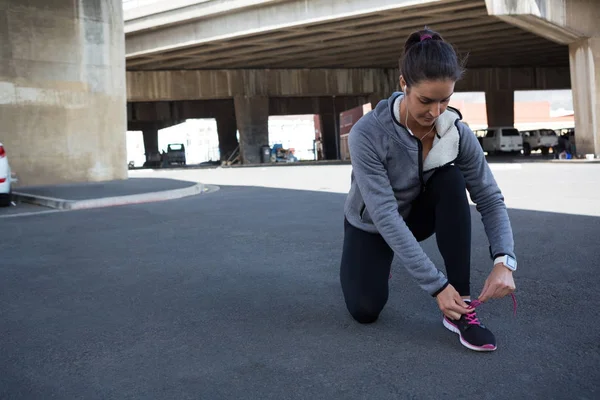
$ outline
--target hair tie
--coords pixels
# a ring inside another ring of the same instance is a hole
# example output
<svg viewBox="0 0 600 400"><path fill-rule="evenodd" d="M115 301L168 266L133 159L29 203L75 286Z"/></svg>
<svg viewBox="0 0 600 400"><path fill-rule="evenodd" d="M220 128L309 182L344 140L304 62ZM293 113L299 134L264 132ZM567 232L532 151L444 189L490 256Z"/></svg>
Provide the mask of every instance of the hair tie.
<svg viewBox="0 0 600 400"><path fill-rule="evenodd" d="M433 38L432 35L428 34L423 34L420 36L420 40L421 42L428 39L432 39Z"/></svg>

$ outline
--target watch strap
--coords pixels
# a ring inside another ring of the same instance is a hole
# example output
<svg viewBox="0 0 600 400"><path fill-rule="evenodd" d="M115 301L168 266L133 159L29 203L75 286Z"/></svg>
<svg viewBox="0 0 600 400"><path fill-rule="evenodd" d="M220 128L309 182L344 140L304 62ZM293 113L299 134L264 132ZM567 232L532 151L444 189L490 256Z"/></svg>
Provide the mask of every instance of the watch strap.
<svg viewBox="0 0 600 400"><path fill-rule="evenodd" d="M499 256L494 259L494 265L501 263L507 267L509 269L513 271L516 271L517 267L517 263L515 259L513 257L506 255L501 255L503 256Z"/></svg>

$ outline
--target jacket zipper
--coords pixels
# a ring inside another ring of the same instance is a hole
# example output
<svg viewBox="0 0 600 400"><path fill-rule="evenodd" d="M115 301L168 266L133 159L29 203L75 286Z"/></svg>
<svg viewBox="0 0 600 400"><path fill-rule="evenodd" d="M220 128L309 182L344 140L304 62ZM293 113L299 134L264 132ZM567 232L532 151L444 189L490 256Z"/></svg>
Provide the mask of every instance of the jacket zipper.
<svg viewBox="0 0 600 400"><path fill-rule="evenodd" d="M422 143L420 140L413 136L413 138L417 141L418 147L418 157L419 173L419 177L421 185L421 193L423 193L424 192L426 187L425 186L423 174L423 161L422 152L423 150Z"/></svg>

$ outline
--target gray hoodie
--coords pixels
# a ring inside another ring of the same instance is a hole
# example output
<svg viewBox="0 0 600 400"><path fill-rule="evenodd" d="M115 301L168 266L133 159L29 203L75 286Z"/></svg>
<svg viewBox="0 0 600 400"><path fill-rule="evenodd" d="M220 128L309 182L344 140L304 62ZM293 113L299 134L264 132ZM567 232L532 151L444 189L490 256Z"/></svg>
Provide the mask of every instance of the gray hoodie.
<svg viewBox="0 0 600 400"><path fill-rule="evenodd" d="M379 102L375 109L364 116L352 127L348 141L352 165L351 186L344 208L345 217L351 225L364 231L381 234L400 262L406 268L423 290L433 295L447 283L446 276L434 266L404 222L410 211L412 201L420 194L427 181L437 168L451 164L457 166L463 173L470 196L481 216L490 245L491 257L503 254L515 257L513 235L503 196L490 170L479 142L469 127L462 123L460 113L448 107L436 122L437 134L432 148L423 163L421 142L408 131L398 120L398 107L403 93L394 93L390 98Z"/></svg>

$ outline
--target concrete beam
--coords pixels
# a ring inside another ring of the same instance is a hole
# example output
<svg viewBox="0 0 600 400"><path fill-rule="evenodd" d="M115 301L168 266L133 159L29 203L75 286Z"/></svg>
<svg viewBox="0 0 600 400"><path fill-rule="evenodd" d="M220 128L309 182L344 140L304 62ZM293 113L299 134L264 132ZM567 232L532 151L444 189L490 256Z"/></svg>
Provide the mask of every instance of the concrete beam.
<svg viewBox="0 0 600 400"><path fill-rule="evenodd" d="M178 71L127 71L127 97L129 102L147 102L193 100L230 99L237 95L247 96L290 97L352 96L370 95L374 93L388 94L397 89L398 69L284 69L280 70L210 70ZM490 68L469 70L463 80L458 82L456 91L530 90L569 89L571 84L569 67L553 68Z"/></svg>
<svg viewBox="0 0 600 400"><path fill-rule="evenodd" d="M390 75L387 70L369 69L316 69L312 70L207 70L185 71L127 71L128 95L129 101L155 101L178 100L217 99L232 98L237 95L252 96L258 95L280 97L307 97L368 94L377 91L390 92L396 84L398 74Z"/></svg>
<svg viewBox="0 0 600 400"><path fill-rule="evenodd" d="M147 120L143 121L135 120L128 120L127 127L127 131L145 131L155 129L161 130L169 127L183 123L186 120L166 120Z"/></svg>
<svg viewBox="0 0 600 400"><path fill-rule="evenodd" d="M228 38L235 38L241 36L297 27L318 22L333 21L360 15L398 11L405 7L438 2L434 0L371 0L367 2L360 0L324 0L316 1L295 0L291 1L256 2L257 7L239 12L230 11L205 15L201 12L194 14L194 18L190 19L190 8L180 8L176 15L171 15L167 26L140 34L133 34L132 21L126 23L126 31L131 33L127 36L126 48L127 57L135 57L158 53ZM166 15L159 13L147 18L153 18L144 25L138 24L138 29L146 29L150 26L164 24L160 19ZM432 7L431 13L440 12L436 7ZM237 1L238 5L245 3Z"/></svg>
<svg viewBox="0 0 600 400"><path fill-rule="evenodd" d="M598 0L486 0L486 5L489 14L524 30L561 44L570 44L587 37L600 35L600 9Z"/></svg>
<svg viewBox="0 0 600 400"><path fill-rule="evenodd" d="M286 0L165 0L161 1L157 1L147 5L133 8L124 11L125 29L125 33L139 32L191 21L213 17L223 13L232 12L238 12L244 9L264 5L271 3L284 1Z"/></svg>

